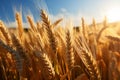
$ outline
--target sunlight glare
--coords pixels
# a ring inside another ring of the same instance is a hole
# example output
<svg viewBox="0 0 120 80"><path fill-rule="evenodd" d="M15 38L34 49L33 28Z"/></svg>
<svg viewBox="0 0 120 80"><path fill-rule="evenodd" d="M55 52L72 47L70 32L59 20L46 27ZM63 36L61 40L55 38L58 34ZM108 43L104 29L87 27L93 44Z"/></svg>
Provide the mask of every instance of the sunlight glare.
<svg viewBox="0 0 120 80"><path fill-rule="evenodd" d="M113 7L115 8L110 8L109 12L108 10L107 13L107 18L109 22L111 22L120 21L120 8L118 7Z"/></svg>

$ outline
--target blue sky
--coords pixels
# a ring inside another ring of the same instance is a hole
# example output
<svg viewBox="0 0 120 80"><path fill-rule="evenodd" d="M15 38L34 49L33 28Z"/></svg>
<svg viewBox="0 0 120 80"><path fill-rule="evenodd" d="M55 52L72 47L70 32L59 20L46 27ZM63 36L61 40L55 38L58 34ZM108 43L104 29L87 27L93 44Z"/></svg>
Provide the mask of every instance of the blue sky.
<svg viewBox="0 0 120 80"><path fill-rule="evenodd" d="M26 18L24 17L28 14L32 14L33 15L35 20L39 20L40 18L40 9L42 8L46 9L51 17L51 18L55 18L52 20L62 17L71 18L69 17L75 18L72 20L78 24L79 21L80 23L80 18L83 16L89 24L90 21L93 17L99 22L103 19L106 14L107 10L110 10L111 7L118 6L120 5L120 0L2 0L0 4L0 19L6 22L14 22L15 20L14 15L15 11L20 11L22 7L22 9L23 21L26 22Z"/></svg>

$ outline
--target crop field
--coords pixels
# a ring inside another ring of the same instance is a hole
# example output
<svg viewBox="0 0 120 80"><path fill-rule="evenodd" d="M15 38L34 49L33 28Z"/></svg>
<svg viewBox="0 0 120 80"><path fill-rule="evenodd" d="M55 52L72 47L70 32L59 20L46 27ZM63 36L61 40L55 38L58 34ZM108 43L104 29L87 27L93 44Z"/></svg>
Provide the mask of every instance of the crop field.
<svg viewBox="0 0 120 80"><path fill-rule="evenodd" d="M16 21L17 25L15 30L13 31L6 26L2 20L0 22L0 80L120 80L120 30L119 28L120 24L118 23L107 23L107 19L103 20L103 23L97 24L95 20L93 18L93 23L90 25L86 25L84 18L81 19L81 21L82 25L78 27L75 27L69 24L67 24L65 28L60 25L63 19L59 19L52 23L49 18L48 14L43 10L41 10L40 16L42 20L38 22L34 22L30 16L26 16L30 27L26 30L23 27L22 22L22 18L20 14L21 13L16 13Z"/></svg>

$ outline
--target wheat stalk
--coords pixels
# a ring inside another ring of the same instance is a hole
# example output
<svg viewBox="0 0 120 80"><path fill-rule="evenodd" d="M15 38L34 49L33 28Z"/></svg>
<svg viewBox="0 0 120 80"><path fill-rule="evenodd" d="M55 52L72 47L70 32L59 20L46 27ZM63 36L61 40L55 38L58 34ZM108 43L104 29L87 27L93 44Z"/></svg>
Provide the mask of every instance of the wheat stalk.
<svg viewBox="0 0 120 80"><path fill-rule="evenodd" d="M1 79L3 80L7 80L7 75L6 74L4 65L3 65L1 57L0 58L0 71Z"/></svg>

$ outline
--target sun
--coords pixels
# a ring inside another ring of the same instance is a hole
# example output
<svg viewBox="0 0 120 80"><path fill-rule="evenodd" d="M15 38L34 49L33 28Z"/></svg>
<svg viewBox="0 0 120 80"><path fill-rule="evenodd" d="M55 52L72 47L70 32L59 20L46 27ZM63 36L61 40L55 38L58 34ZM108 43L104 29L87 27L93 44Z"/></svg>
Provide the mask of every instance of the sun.
<svg viewBox="0 0 120 80"><path fill-rule="evenodd" d="M113 8L109 8L109 10L108 10L106 15L109 22L113 22L120 21L120 7L115 7Z"/></svg>

